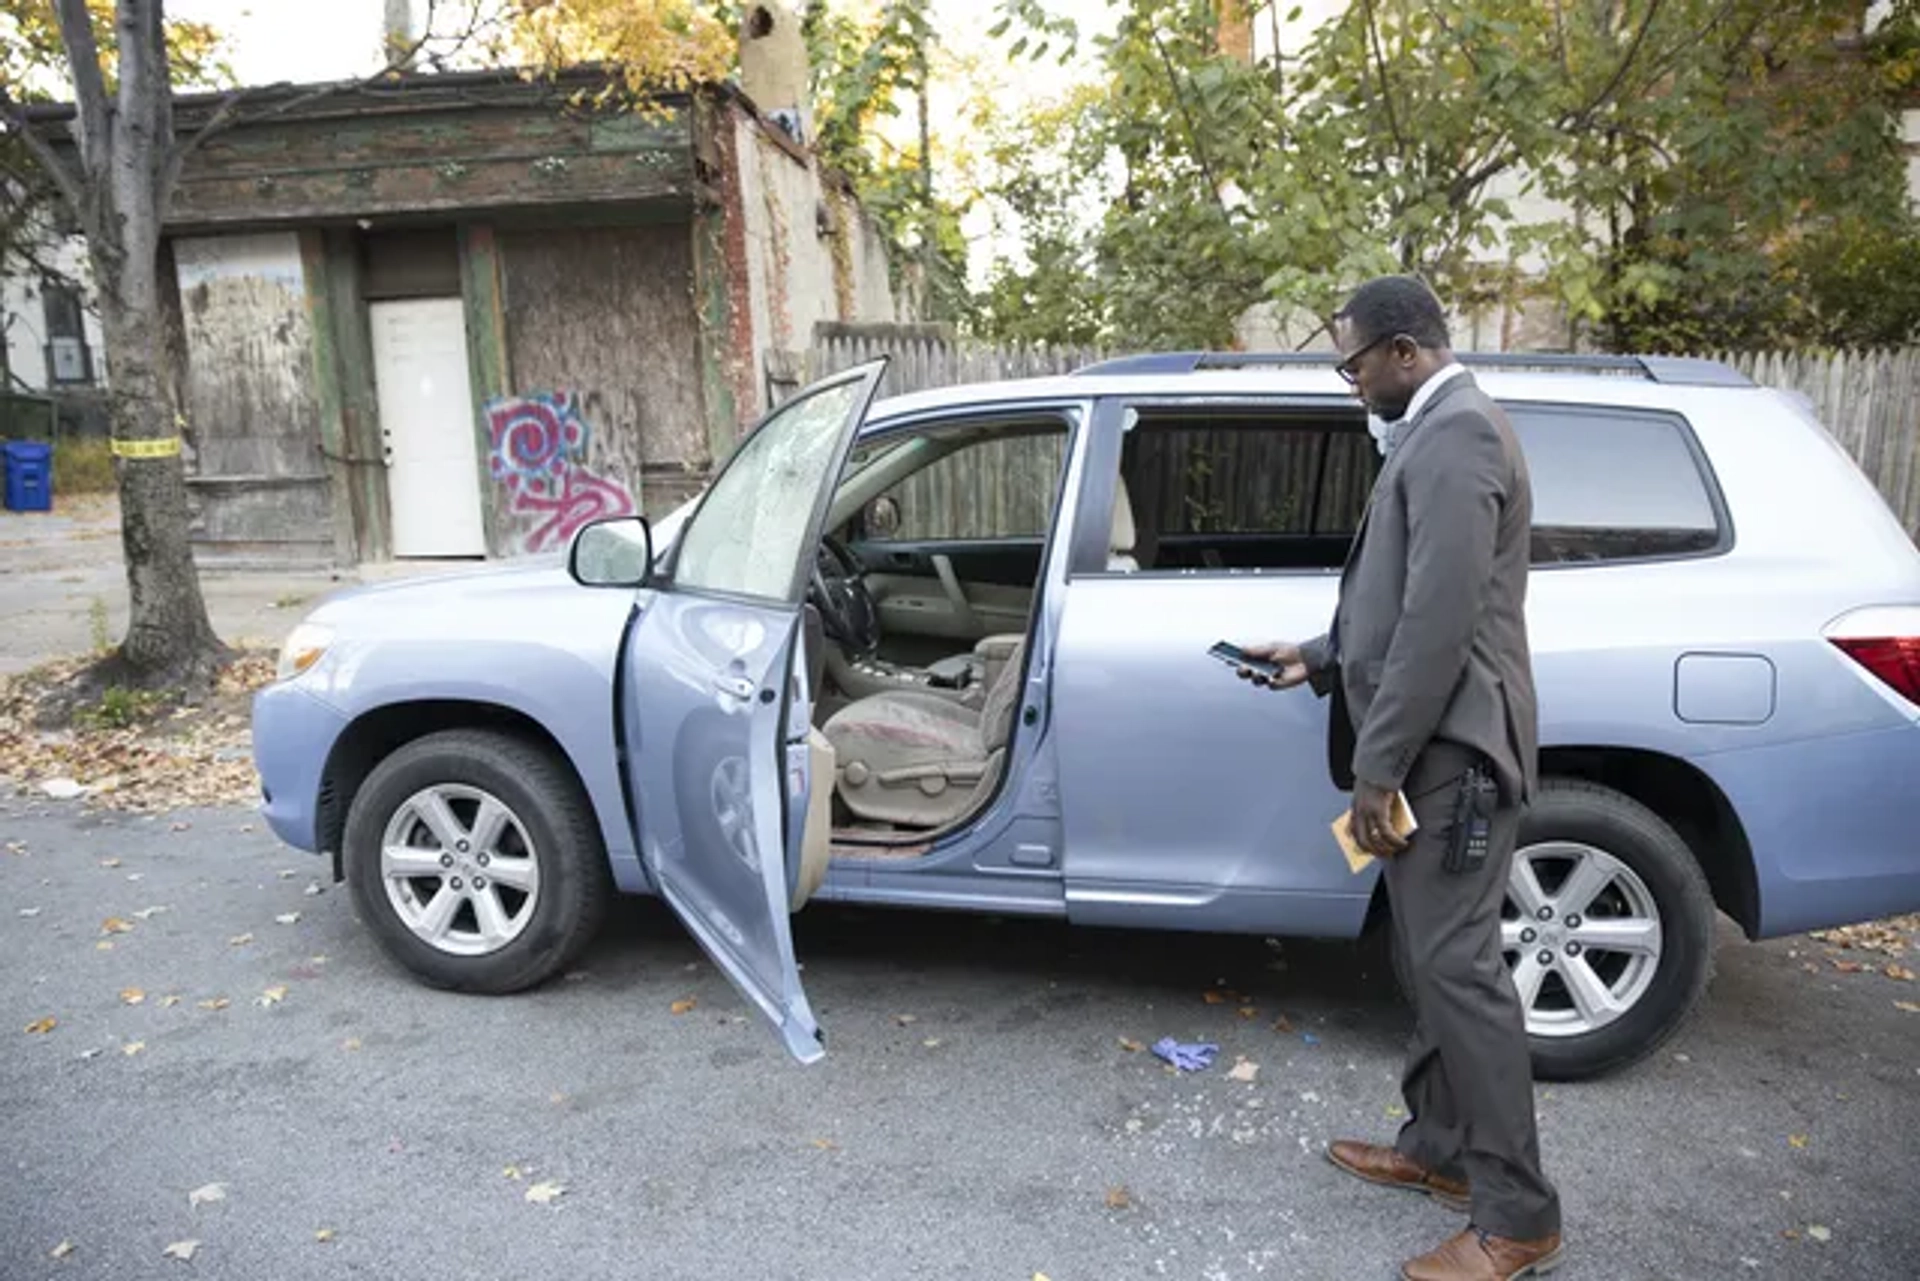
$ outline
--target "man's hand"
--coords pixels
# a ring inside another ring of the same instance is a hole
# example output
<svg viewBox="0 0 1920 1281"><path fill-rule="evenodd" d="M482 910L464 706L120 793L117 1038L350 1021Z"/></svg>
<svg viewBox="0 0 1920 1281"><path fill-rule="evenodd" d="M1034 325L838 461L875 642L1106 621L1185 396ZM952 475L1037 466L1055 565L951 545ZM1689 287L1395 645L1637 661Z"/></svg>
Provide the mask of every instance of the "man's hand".
<svg viewBox="0 0 1920 1281"><path fill-rule="evenodd" d="M1241 647L1252 658L1273 663L1279 670L1277 677L1243 667L1237 669L1239 676L1258 685L1280 690L1290 689L1304 683L1308 678L1308 671L1300 648L1297 644L1286 642L1271 642Z"/></svg>
<svg viewBox="0 0 1920 1281"><path fill-rule="evenodd" d="M1409 843L1394 830L1391 814L1394 793L1362 780L1355 781L1350 817L1352 834L1356 843L1366 852L1378 858L1387 858L1405 850Z"/></svg>

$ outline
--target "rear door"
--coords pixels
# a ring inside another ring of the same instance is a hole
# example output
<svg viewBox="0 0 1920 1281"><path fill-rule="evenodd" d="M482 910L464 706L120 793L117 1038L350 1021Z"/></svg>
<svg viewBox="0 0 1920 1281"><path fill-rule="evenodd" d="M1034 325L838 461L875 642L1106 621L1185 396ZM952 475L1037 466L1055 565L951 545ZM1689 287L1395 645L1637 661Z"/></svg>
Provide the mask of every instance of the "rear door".
<svg viewBox="0 0 1920 1281"><path fill-rule="evenodd" d="M1170 400L1163 404L1104 400L1097 408L1075 517L1073 562L1055 658L1053 692L1061 799L1067 827L1065 873L1069 918L1085 924L1234 930L1255 929L1281 935L1350 934L1362 919L1378 868L1354 876L1338 853L1327 826L1351 803L1328 779L1326 736L1329 703L1304 689L1281 693L1255 689L1207 653L1214 642L1304 639L1326 632L1337 596L1341 566L1365 507L1379 460L1360 408L1349 399L1239 404ZM1123 442L1133 518L1155 541L1140 548L1138 571L1109 571L1105 557L1114 481L1122 471Z"/></svg>
<svg viewBox="0 0 1920 1281"><path fill-rule="evenodd" d="M822 1037L798 978L788 917L805 896L800 879L800 832L814 787L832 787L832 777L813 779L807 747L811 697L800 656L800 607L832 492L885 364L878 360L816 383L782 405L744 440L683 527L660 584L644 596L624 658L622 708L641 852L659 892L725 974L777 1029L790 1053L805 1063L824 1055Z"/></svg>

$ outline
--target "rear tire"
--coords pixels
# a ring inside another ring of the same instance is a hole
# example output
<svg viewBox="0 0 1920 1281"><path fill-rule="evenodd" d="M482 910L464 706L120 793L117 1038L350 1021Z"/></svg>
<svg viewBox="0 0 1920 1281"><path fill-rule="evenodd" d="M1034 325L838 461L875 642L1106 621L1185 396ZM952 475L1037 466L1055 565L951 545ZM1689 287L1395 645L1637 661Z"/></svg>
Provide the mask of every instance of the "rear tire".
<svg viewBox="0 0 1920 1281"><path fill-rule="evenodd" d="M603 842L588 798L570 766L550 749L521 737L490 730L452 730L426 736L401 747L377 765L354 796L344 829L344 866L356 906L386 955L431 987L501 995L537 985L571 963L594 940L614 891Z"/></svg>
<svg viewBox="0 0 1920 1281"><path fill-rule="evenodd" d="M1641 803L1615 790L1580 780L1545 781L1521 823L1502 921L1503 949L1526 1008L1533 1075L1544 1082L1588 1079L1614 1073L1650 1055L1687 1023L1705 993L1711 974L1716 907L1697 861L1674 829ZM1396 979L1411 1002L1412 988L1404 954L1393 947ZM1524 881L1523 862L1534 869L1532 886Z"/></svg>

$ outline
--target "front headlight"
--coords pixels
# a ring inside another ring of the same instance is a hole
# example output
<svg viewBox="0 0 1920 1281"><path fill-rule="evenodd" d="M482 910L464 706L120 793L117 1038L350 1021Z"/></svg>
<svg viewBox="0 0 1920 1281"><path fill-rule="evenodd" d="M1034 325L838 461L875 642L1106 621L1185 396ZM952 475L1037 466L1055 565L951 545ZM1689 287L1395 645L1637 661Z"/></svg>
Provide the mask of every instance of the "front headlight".
<svg viewBox="0 0 1920 1281"><path fill-rule="evenodd" d="M322 657L332 642L334 635L332 627L310 622L303 622L294 628L282 647L277 662L276 679L286 680L305 672Z"/></svg>

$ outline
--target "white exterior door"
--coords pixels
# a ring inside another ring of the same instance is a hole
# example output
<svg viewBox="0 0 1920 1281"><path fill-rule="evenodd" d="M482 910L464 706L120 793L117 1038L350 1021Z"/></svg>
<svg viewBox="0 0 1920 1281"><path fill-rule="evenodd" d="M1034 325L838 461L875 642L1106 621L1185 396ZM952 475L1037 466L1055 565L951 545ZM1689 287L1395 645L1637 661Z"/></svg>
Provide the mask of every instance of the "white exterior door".
<svg viewBox="0 0 1920 1281"><path fill-rule="evenodd" d="M474 407L472 400L462 300L455 297L374 302L369 307L377 401L386 459L394 557L484 557L486 550L481 502Z"/></svg>

